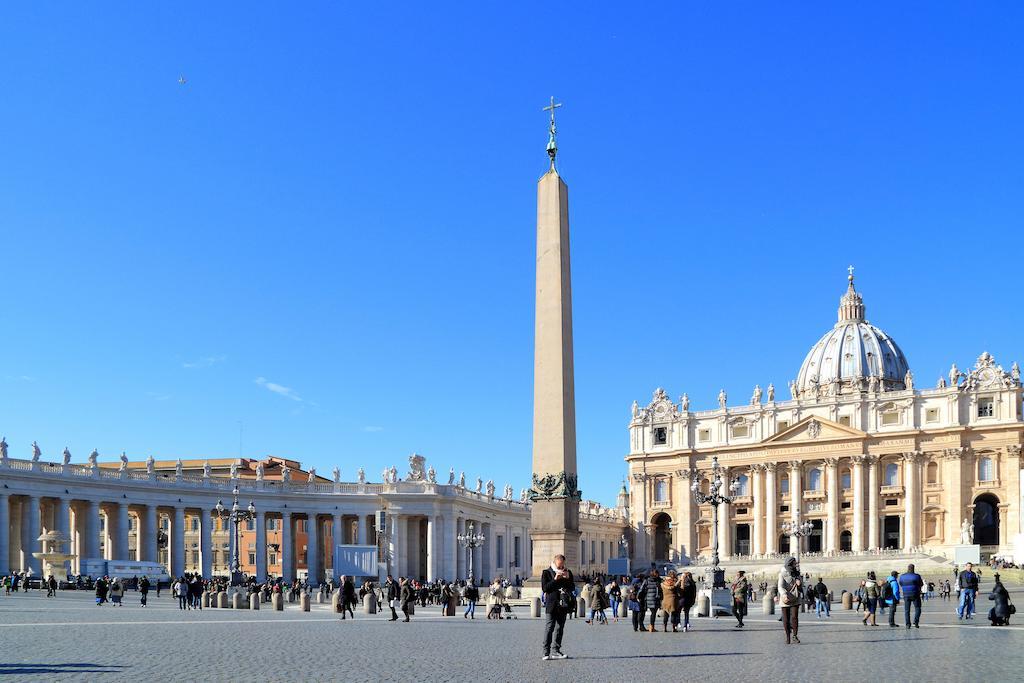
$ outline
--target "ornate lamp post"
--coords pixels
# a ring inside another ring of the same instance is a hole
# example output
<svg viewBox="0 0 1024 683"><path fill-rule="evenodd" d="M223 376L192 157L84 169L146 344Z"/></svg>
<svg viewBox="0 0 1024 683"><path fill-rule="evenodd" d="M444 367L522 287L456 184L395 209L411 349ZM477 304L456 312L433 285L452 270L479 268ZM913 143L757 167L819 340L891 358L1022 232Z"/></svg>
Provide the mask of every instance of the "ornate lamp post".
<svg viewBox="0 0 1024 683"><path fill-rule="evenodd" d="M457 538L460 544L465 548L469 549L468 576L470 583L474 583L473 550L478 547L482 546L485 540L485 535L475 533L474 523L470 522L465 534L459 534Z"/></svg>
<svg viewBox="0 0 1024 683"><path fill-rule="evenodd" d="M739 483L734 479L728 484L729 495L723 492L723 484L722 469L715 455L712 459L708 494L700 491L700 482L703 478L704 473L699 470L693 470L691 477L692 481L691 488L695 501L699 504L710 504L712 513L712 541L713 587L724 587L724 571L719 566L718 508L722 503L728 504L732 502L739 487Z"/></svg>
<svg viewBox="0 0 1024 683"><path fill-rule="evenodd" d="M801 539L812 534L813 526L809 520L802 523L791 521L782 523L782 528L783 532L791 537L790 550L796 559L799 568Z"/></svg>
<svg viewBox="0 0 1024 683"><path fill-rule="evenodd" d="M233 502L230 510L226 510L220 499L215 507L217 516L231 524L232 554L230 565L232 588L243 584L243 575L240 567L239 552L239 524L243 521L255 520L256 508L251 500L247 509L240 508L238 498L239 489L236 485L233 490Z"/></svg>

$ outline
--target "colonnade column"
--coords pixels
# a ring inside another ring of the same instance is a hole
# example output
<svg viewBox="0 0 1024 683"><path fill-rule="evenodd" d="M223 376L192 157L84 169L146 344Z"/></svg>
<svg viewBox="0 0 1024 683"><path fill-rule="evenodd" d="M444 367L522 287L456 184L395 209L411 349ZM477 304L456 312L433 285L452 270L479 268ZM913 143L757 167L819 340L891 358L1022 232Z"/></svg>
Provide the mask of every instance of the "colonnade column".
<svg viewBox="0 0 1024 683"><path fill-rule="evenodd" d="M868 485L867 489L868 503L868 539L866 545L868 550L879 548L879 507L878 460L877 456L868 455L863 459L868 466Z"/></svg>
<svg viewBox="0 0 1024 683"><path fill-rule="evenodd" d="M290 582L294 581L293 548L293 544L292 513L287 510L282 511L281 546L281 575L284 581Z"/></svg>
<svg viewBox="0 0 1024 683"><path fill-rule="evenodd" d="M331 560L332 574L336 584L340 579L341 575L334 559L337 546L345 544L345 524L343 514L339 511L332 514L332 529L330 550L325 557L325 566L328 556ZM359 525L365 524L365 517L359 517Z"/></svg>
<svg viewBox="0 0 1024 683"><path fill-rule="evenodd" d="M262 582L266 579L267 573L267 547L266 524L266 512L258 508L255 520L255 553L256 557L255 568L255 574L258 582Z"/></svg>
<svg viewBox="0 0 1024 683"><path fill-rule="evenodd" d="M436 532L437 532L437 520L435 516L431 515L427 517L426 549L427 557L427 581L432 583L437 577L437 560L438 560Z"/></svg>
<svg viewBox="0 0 1024 683"><path fill-rule="evenodd" d="M856 552L865 550L864 535L864 513L863 456L853 456L852 463L853 515L852 550Z"/></svg>
<svg viewBox="0 0 1024 683"><path fill-rule="evenodd" d="M307 566L307 578L314 586L319 584L323 578L323 574L320 563L320 547L318 529L318 520L315 512L311 512L307 514L307 522L306 526L307 540L306 562Z"/></svg>
<svg viewBox="0 0 1024 683"><path fill-rule="evenodd" d="M826 552L834 552L838 549L839 523L839 501L840 495L838 483L838 472L839 460L835 458L826 458L826 506L827 522L825 530L825 540L824 547Z"/></svg>
<svg viewBox="0 0 1024 683"><path fill-rule="evenodd" d="M688 469L677 470L679 484L676 506L679 523L679 534L673 534L673 541L677 547L682 546L682 553L692 560L696 558L694 500L693 495L689 488L691 481L692 472Z"/></svg>
<svg viewBox="0 0 1024 683"><path fill-rule="evenodd" d="M920 544L918 532L920 515L920 503L917 489L919 477L918 472L919 454L915 452L903 453L905 471L904 475L905 495L905 523L904 546L908 550Z"/></svg>
<svg viewBox="0 0 1024 683"><path fill-rule="evenodd" d="M142 557L143 561L155 562L159 561L158 539L159 531L159 515L157 507L153 505L148 505L144 507L145 540L144 551Z"/></svg>
<svg viewBox="0 0 1024 683"><path fill-rule="evenodd" d="M764 523L763 519L765 498L762 493L764 467L760 465L754 465L752 468L751 482L752 488L751 492L753 503L752 554L759 555L763 554L764 550L763 538L764 534Z"/></svg>
<svg viewBox="0 0 1024 683"><path fill-rule="evenodd" d="M959 543L961 525L965 516L963 490L963 481L962 463L966 448L946 449L943 454L944 460L943 487L948 497L947 518L945 537L948 541ZM968 477L966 481L971 481Z"/></svg>
<svg viewBox="0 0 1024 683"><path fill-rule="evenodd" d="M802 463L798 461L792 461L790 464L790 476L789 480L790 488L790 516L791 520L794 524L799 523L801 518L802 490ZM790 543L790 552L795 553L797 549L801 549L801 538L797 536L791 536Z"/></svg>
<svg viewBox="0 0 1024 683"><path fill-rule="evenodd" d="M463 579L467 578L466 558L466 553L459 542L457 536L465 534L465 518L459 517L456 521L456 535L454 542L457 549L455 567L456 576L451 578Z"/></svg>
<svg viewBox="0 0 1024 683"><path fill-rule="evenodd" d="M200 510L200 539L201 573L204 578L210 578L213 574L213 561L212 534L214 523L214 519L211 510Z"/></svg>
<svg viewBox="0 0 1024 683"><path fill-rule="evenodd" d="M55 530L62 534L67 541L72 541L72 536L70 532L70 500L66 498L59 498L56 504L55 513ZM62 563L66 571L70 569L71 560L66 560ZM64 547L70 549L70 544ZM65 551L70 553L70 550Z"/></svg>
<svg viewBox="0 0 1024 683"><path fill-rule="evenodd" d="M117 509L117 526L114 545L114 549L109 559L126 561L131 559L129 553L128 529L129 523L128 506L127 502L119 502Z"/></svg>
<svg viewBox="0 0 1024 683"><path fill-rule="evenodd" d="M408 520L405 515L393 515L391 519L392 526L391 543L391 555L393 568L392 571L395 576L405 576L407 564L406 560L408 553L407 532Z"/></svg>
<svg viewBox="0 0 1024 683"><path fill-rule="evenodd" d="M358 516L357 521L357 541L359 545L368 545L368 530L367 517L365 513L361 512Z"/></svg>
<svg viewBox="0 0 1024 683"><path fill-rule="evenodd" d="M171 557L172 577L181 577L184 573L185 561L185 544L184 540L185 524L185 511L184 507L179 506L174 508L174 520L172 526L172 546Z"/></svg>
<svg viewBox="0 0 1024 683"><path fill-rule="evenodd" d="M777 504L775 474L777 467L777 463L765 463L765 470L765 553L778 553L777 542L778 531L777 520L778 502Z"/></svg>
<svg viewBox="0 0 1024 683"><path fill-rule="evenodd" d="M729 558L734 554L732 544L732 527L730 511L732 506L723 502L719 507L718 515L719 527L719 553L722 558ZM731 480L731 476L729 468L723 466L721 475L723 484L723 489L722 493L729 495L729 490L728 486Z"/></svg>
<svg viewBox="0 0 1024 683"><path fill-rule="evenodd" d="M40 552L40 545L38 539L40 535L41 512L40 499L38 496L31 496L27 499L28 529L28 539L23 539L23 543L26 547L26 560L29 567L34 571L34 575L41 576L41 561L37 558L33 557L32 552Z"/></svg>
<svg viewBox="0 0 1024 683"><path fill-rule="evenodd" d="M9 494L5 493L0 493L0 575L6 575L10 572L9 561L9 535L10 519Z"/></svg>
<svg viewBox="0 0 1024 683"><path fill-rule="evenodd" d="M82 559L101 559L99 530L100 524L100 503L91 499L88 503L88 510L86 518L86 534L85 553Z"/></svg>

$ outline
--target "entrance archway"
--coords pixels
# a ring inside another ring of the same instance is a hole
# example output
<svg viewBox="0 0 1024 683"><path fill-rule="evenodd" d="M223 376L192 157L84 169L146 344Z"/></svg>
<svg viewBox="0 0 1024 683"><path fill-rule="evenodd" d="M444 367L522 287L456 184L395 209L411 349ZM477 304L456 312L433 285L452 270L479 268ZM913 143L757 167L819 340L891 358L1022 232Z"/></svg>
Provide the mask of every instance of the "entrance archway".
<svg viewBox="0 0 1024 683"><path fill-rule="evenodd" d="M669 551L672 546L671 517L665 513L659 513L652 518L652 524L654 527L654 555L653 559L656 561L669 561Z"/></svg>
<svg viewBox="0 0 1024 683"><path fill-rule="evenodd" d="M974 543L978 545L998 545L1000 537L999 530L999 502L997 497L989 493L979 495L975 500L973 517L974 531Z"/></svg>
<svg viewBox="0 0 1024 683"><path fill-rule="evenodd" d="M848 530L845 530L840 533L840 551L847 552L852 551L852 532Z"/></svg>
<svg viewBox="0 0 1024 683"><path fill-rule="evenodd" d="M898 549L900 546L900 520L899 516L893 515L889 515L884 518L883 525L883 548L888 549Z"/></svg>
<svg viewBox="0 0 1024 683"><path fill-rule="evenodd" d="M734 544L734 554L742 556L749 555L751 551L751 530L749 524L736 524L736 534Z"/></svg>
<svg viewBox="0 0 1024 683"><path fill-rule="evenodd" d="M810 535L807 536L807 548L808 552L821 552L823 548L823 521L819 519L811 520L812 529Z"/></svg>

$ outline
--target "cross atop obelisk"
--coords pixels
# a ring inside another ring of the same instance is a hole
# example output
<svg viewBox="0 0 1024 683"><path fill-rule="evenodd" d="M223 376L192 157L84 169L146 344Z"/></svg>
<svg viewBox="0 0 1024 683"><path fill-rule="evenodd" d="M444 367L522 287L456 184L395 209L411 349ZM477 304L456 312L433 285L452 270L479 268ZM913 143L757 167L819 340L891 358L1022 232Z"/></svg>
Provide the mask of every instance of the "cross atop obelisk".
<svg viewBox="0 0 1024 683"><path fill-rule="evenodd" d="M547 150L552 165L538 182L537 227L533 449L533 485L531 489L531 536L534 541L531 580L539 580L542 570L550 565L555 554L566 555L566 565L576 572L579 568L579 506L580 492L577 487L574 378L568 208L568 188L555 169L556 143L555 110L562 105L552 98L544 111L551 112Z"/></svg>

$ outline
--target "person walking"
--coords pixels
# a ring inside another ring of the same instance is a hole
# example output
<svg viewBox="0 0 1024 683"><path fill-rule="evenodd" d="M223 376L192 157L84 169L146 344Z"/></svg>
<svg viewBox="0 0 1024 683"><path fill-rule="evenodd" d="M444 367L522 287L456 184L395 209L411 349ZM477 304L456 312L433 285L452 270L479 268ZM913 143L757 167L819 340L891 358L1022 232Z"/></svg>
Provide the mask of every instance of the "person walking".
<svg viewBox="0 0 1024 683"><path fill-rule="evenodd" d="M568 658L562 651L562 644L565 622L572 595L576 589L572 573L565 565L565 555L558 554L553 557L552 564L541 572L541 585L545 606L545 626L543 644L543 661Z"/></svg>
<svg viewBox="0 0 1024 683"><path fill-rule="evenodd" d="M960 571L957 580L959 599L957 614L958 614L958 620L967 619L971 619L973 614L976 610L975 606L976 596L979 584L979 576L973 569L972 563L967 563L964 570Z"/></svg>
<svg viewBox="0 0 1024 683"><path fill-rule="evenodd" d="M994 575L994 585L988 599L995 602L994 606L989 610L988 617L992 626L1009 625L1010 616L1015 612L1015 607L1010 603L1009 594L1007 590L1001 582L1000 573Z"/></svg>
<svg viewBox="0 0 1024 683"><path fill-rule="evenodd" d="M647 577L641 585L640 592L641 597L644 608L649 614L649 623L648 632L656 632L655 624L657 612L662 599L662 593L661 580L659 575L657 569L652 567Z"/></svg>
<svg viewBox="0 0 1024 683"><path fill-rule="evenodd" d="M619 606L621 604L622 596L622 590L617 581L613 579L613 581L606 588L609 598L611 610L613 613L613 620L617 623L620 609Z"/></svg>
<svg viewBox="0 0 1024 683"><path fill-rule="evenodd" d="M466 609L464 613L464 618L475 619L475 610L479 596L479 590L476 586L474 581L470 581L465 588L463 596L467 603Z"/></svg>
<svg viewBox="0 0 1024 683"><path fill-rule="evenodd" d="M905 625L907 629L911 629L911 607L914 607L913 627L919 628L919 624L922 604L922 595L924 588L922 577L916 573L914 564L909 564L906 572L897 580L904 604Z"/></svg>
<svg viewBox="0 0 1024 683"><path fill-rule="evenodd" d="M680 608L683 616L683 631L687 632L691 630L690 619L690 611L695 604L696 596L696 583L690 571L684 572L681 588Z"/></svg>
<svg viewBox="0 0 1024 683"><path fill-rule="evenodd" d="M348 576L340 576L339 594L339 605L342 615L341 619L344 620L349 616L354 619L354 605L357 604L356 591L353 578Z"/></svg>
<svg viewBox="0 0 1024 683"><path fill-rule="evenodd" d="M877 626L876 615L880 594L880 589L874 571L867 572L867 578L864 583L864 590L865 612L862 622L866 626L870 618L871 626Z"/></svg>
<svg viewBox="0 0 1024 683"><path fill-rule="evenodd" d="M745 570L739 570L736 581L732 585L732 592L733 614L737 620L737 628L744 628L743 618L746 614L747 610L747 602L749 582L745 576Z"/></svg>
<svg viewBox="0 0 1024 683"><path fill-rule="evenodd" d="M820 576L812 591L815 599L816 618L820 619L823 608L827 618L830 618L830 608L829 591Z"/></svg>
<svg viewBox="0 0 1024 683"><path fill-rule="evenodd" d="M55 597L57 588L57 582L54 576L51 574L46 581L47 592L46 597Z"/></svg>
<svg viewBox="0 0 1024 683"><path fill-rule="evenodd" d="M150 589L150 582L145 575L139 580L140 604L142 607L146 607L147 603L148 593Z"/></svg>
<svg viewBox="0 0 1024 683"><path fill-rule="evenodd" d="M634 632L638 632L642 629L643 621L644 611L638 598L638 586L631 584L627 589L627 593L626 597L627 603L627 609L631 612L632 622Z"/></svg>
<svg viewBox="0 0 1024 683"><path fill-rule="evenodd" d="M898 572L893 570L882 586L883 594L883 600L888 610L890 627L897 627L895 620L896 607L899 603L900 599L900 592L898 580Z"/></svg>
<svg viewBox="0 0 1024 683"><path fill-rule="evenodd" d="M410 605L414 606L417 596L416 592L411 581L404 577L400 579L399 600L401 605L401 609L405 617L404 622L410 622Z"/></svg>
<svg viewBox="0 0 1024 683"><path fill-rule="evenodd" d="M110 591L109 589L111 604L118 606L122 606L122 599L124 592L124 585L120 579L115 578L110 585Z"/></svg>
<svg viewBox="0 0 1024 683"><path fill-rule="evenodd" d="M594 584L591 591L591 597L592 603L589 603L591 608L590 615L590 623L596 622L607 625L608 621L605 612L609 605L609 600L603 584L599 579Z"/></svg>
<svg viewBox="0 0 1024 683"><path fill-rule="evenodd" d="M786 636L786 644L799 644L798 629L799 612L801 603L801 589L802 581L795 557L788 557L779 573L777 586L782 612L782 620Z"/></svg>
<svg viewBox="0 0 1024 683"><path fill-rule="evenodd" d="M500 579L495 579L488 589L488 606L487 619L493 619L502 620L502 607L504 603L504 589Z"/></svg>
<svg viewBox="0 0 1024 683"><path fill-rule="evenodd" d="M382 588L382 596L389 606L391 613L390 621L398 621L396 609L396 605L399 597L399 587L389 573Z"/></svg>
<svg viewBox="0 0 1024 683"><path fill-rule="evenodd" d="M662 594L661 603L661 608L663 616L663 631L667 632L670 619L672 619L672 630L674 633L677 629L677 621L673 620L673 615L678 615L677 608L681 600L681 588L677 578L677 574L675 570L669 570L666 577L661 583Z"/></svg>
<svg viewBox="0 0 1024 683"><path fill-rule="evenodd" d="M95 583L95 588L96 602L97 606L100 606L106 602L109 588L109 586L105 578L101 577Z"/></svg>

